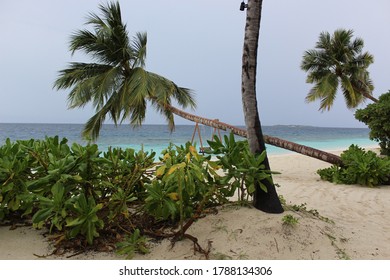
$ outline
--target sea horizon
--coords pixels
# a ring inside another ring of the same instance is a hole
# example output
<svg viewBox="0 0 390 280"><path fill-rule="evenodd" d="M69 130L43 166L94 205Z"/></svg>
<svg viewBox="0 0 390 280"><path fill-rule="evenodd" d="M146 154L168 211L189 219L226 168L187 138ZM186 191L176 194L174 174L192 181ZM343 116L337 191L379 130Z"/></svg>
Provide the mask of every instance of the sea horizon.
<svg viewBox="0 0 390 280"><path fill-rule="evenodd" d="M100 135L96 142L100 150L104 151L110 146L124 148L132 148L136 150L154 151L158 155L171 143L178 145L182 145L191 140L194 133L195 124L179 124L175 126L175 130L171 132L166 124L144 124L139 127L134 127L128 124L117 125L108 123L103 124ZM280 138L318 149L323 150L344 150L353 144L363 147L369 147L378 146L378 143L369 139L369 128L341 127L326 127L306 125L298 125L262 125L263 134ZM61 138L67 138L70 143L76 142L82 144L87 144L86 140L82 139L81 134L84 124L78 123L0 123L0 144L4 143L5 139L9 138L13 141L17 140L40 139L47 137L59 136ZM194 138L194 145L198 148L208 146L207 140L211 140L214 132L213 128L201 125L201 140L196 132ZM267 150L268 154L283 154L290 153L290 151L267 145ZM221 136L228 134L230 133L220 130ZM237 127L245 128L245 125L237 125ZM238 141L244 138L237 137ZM202 146L200 143L202 139Z"/></svg>
<svg viewBox="0 0 390 280"><path fill-rule="evenodd" d="M279 126L284 127L307 127L330 128L339 128L362 129L368 129L368 127L366 126L360 126L356 127L352 126L328 126L318 125L296 124L262 124L262 127L275 127ZM42 125L46 124L49 125L71 125L69 124L76 125L85 125L85 123L75 122L19 122L1 122L0 120L0 125L3 124L9 125L12 124L26 124L35 125L33 124ZM168 126L168 124L160 123L146 123L141 125L142 126ZM175 124L175 126L192 126L196 125L192 122L190 121L189 120L187 124ZM132 127L132 125L127 123L117 124L116 126L128 126ZM232 126L241 127L245 127L245 124L231 124ZM115 126L115 123L105 123L102 125L113 125Z"/></svg>

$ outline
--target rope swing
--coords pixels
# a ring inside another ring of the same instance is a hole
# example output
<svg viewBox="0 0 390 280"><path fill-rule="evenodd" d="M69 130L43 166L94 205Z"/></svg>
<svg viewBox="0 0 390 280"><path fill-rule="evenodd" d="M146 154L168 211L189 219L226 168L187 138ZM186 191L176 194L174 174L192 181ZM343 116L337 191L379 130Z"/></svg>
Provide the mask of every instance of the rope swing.
<svg viewBox="0 0 390 280"><path fill-rule="evenodd" d="M199 151L199 153L205 154L205 150L209 149L209 147L204 147L201 133L199 124L200 123L196 122L193 133L191 141L192 145L194 142L194 141L196 133L198 134L200 146ZM219 139L222 140L220 129L214 127L213 132L211 138L212 141L214 137L214 135L218 134ZM219 122L219 119L215 119L215 121Z"/></svg>

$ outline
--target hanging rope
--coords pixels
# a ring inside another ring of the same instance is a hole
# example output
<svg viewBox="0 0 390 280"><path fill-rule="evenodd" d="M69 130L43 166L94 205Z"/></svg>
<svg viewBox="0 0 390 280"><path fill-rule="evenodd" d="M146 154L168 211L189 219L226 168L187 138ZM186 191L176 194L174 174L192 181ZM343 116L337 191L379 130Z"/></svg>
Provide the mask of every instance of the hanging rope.
<svg viewBox="0 0 390 280"><path fill-rule="evenodd" d="M194 141L196 133L198 134L200 145L199 152L203 154L205 153L205 149L208 147L204 147L199 124L200 123L196 122L194 130L191 141L192 145L194 142ZM219 139L222 140L221 133L220 134L220 129L214 127L211 137L211 141L212 139L213 141L214 135L218 134ZM217 118L215 121L219 121Z"/></svg>
<svg viewBox="0 0 390 280"><path fill-rule="evenodd" d="M198 134L200 142L200 148L201 152L202 150L204 151L202 138L201 135L200 128L198 123L196 123L195 126L194 131L192 137L191 143L193 144L196 132L198 132Z"/></svg>
<svg viewBox="0 0 390 280"><path fill-rule="evenodd" d="M219 140L223 141L222 140L221 133L220 134L220 129L215 127L214 126L213 134L212 132L211 140L213 140L215 134L216 135L218 133ZM214 121L219 122L219 119L215 119Z"/></svg>

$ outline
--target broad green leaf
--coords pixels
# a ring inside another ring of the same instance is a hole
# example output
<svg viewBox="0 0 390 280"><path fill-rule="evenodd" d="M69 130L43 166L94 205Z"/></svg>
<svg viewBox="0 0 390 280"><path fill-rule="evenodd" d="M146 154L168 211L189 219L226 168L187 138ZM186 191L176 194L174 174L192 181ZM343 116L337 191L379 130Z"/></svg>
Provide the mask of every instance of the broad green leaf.
<svg viewBox="0 0 390 280"><path fill-rule="evenodd" d="M75 182L80 182L84 179L78 174L76 175L74 175L72 176L73 180L77 181Z"/></svg>
<svg viewBox="0 0 390 280"><path fill-rule="evenodd" d="M264 192L268 193L268 189L267 188L265 184L264 186L264 184L260 182L260 187Z"/></svg>
<svg viewBox="0 0 390 280"><path fill-rule="evenodd" d="M39 209L34 215L33 214L32 221L35 225L36 224L42 221L44 221L49 217L52 215L52 209L50 208Z"/></svg>
<svg viewBox="0 0 390 280"><path fill-rule="evenodd" d="M156 176L159 177L163 176L165 172L166 166L167 165L163 165L159 167L156 171Z"/></svg>

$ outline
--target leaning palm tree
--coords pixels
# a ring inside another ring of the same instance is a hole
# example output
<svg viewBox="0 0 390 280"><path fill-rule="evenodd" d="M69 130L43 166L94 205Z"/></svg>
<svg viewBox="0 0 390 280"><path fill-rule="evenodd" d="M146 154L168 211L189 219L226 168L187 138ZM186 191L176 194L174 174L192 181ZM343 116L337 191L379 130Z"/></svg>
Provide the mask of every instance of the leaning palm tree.
<svg viewBox="0 0 390 280"><path fill-rule="evenodd" d="M356 38L352 40L353 30L337 29L332 36L327 32L321 33L314 49L309 50L305 52L301 65L301 69L308 72L307 79L307 83L315 84L307 96L305 101L310 102L320 100L320 111L329 110L332 106L334 102L338 88L341 87L346 104L348 108L355 108L367 98L375 102L379 101L372 96L373 84L370 78L367 69L373 61L373 56L367 52L362 52L364 45L362 38Z"/></svg>
<svg viewBox="0 0 390 280"><path fill-rule="evenodd" d="M276 137L263 134L263 139L265 143L273 146L288 150L294 152L317 159L328 163L340 165L342 164L341 158L338 156L328 152L320 150L300 144ZM218 120L214 119L207 118L189 113L170 105L166 108L174 114L183 118L190 121L226 131L229 131L234 134L246 138L248 138L247 130Z"/></svg>
<svg viewBox="0 0 390 280"><path fill-rule="evenodd" d="M134 125L141 125L145 118L148 101L160 112L165 116L171 129L174 128L173 112L169 110L172 98L181 106L195 108L195 102L192 92L188 88L179 87L171 81L161 76L144 69L145 63L147 37L145 33L138 33L133 38L129 38L125 25L122 21L119 3L111 3L106 6L100 5L101 17L95 14L90 14L86 23L92 26L94 30L80 30L72 35L70 43L72 54L77 51L83 51L94 59L94 63L71 63L69 68L60 71L59 78L55 81L54 88L63 89L71 88L68 98L69 108L84 107L87 103L92 103L96 112L88 121L84 127L83 136L93 140L98 137L101 127L107 116L111 117L115 124L128 120Z"/></svg>
<svg viewBox="0 0 390 280"><path fill-rule="evenodd" d="M53 86L58 89L71 89L68 96L69 108L85 107L88 103L92 103L96 111L86 124L83 131L84 136L93 140L98 137L101 127L107 116L111 117L116 124L120 123L127 119L134 125L140 125L145 118L147 101L151 102L155 108L165 116L171 129L175 126L172 113L193 122L220 129L230 131L237 135L244 137L248 136L247 131L217 120L194 115L172 106L171 98L175 99L180 106L195 108L195 103L192 93L189 89L179 87L171 81L158 75L144 70L146 51L146 34L138 33L131 41L127 34L126 25L122 23L119 4L111 4L106 7L100 6L103 16L102 18L94 14L90 14L87 23L94 27L93 31L83 30L77 32L71 37L70 48L71 52L82 51L94 58L95 63L71 63L69 68L60 71L60 75ZM341 164L340 157L329 153L272 136L264 135L264 141L268 144L292 151L334 164Z"/></svg>

